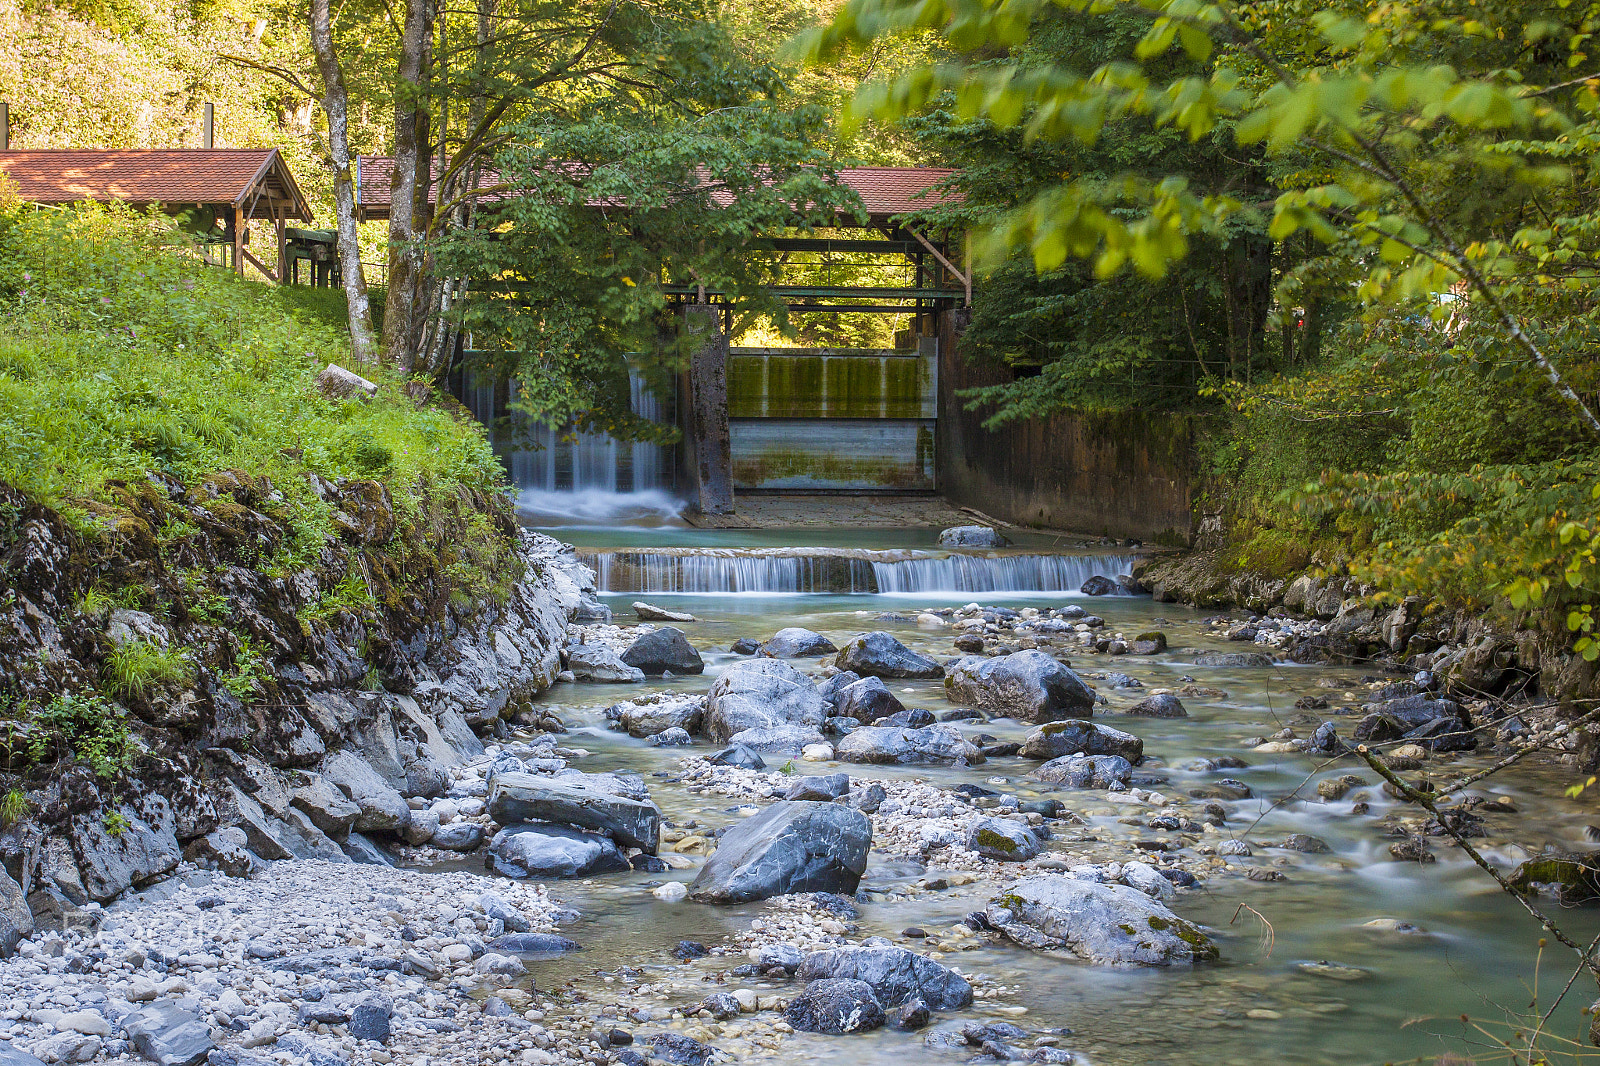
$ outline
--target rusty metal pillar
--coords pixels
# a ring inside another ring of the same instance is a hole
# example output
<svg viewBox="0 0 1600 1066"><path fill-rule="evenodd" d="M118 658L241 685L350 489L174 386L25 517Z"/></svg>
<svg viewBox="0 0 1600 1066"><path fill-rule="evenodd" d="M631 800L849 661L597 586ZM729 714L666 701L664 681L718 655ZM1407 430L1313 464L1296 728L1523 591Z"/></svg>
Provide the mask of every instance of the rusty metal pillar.
<svg viewBox="0 0 1600 1066"><path fill-rule="evenodd" d="M693 304L684 307L684 329L699 342L691 358L688 375L689 393L687 436L690 452L690 471L699 511L709 514L732 514L734 507L727 382L729 339L721 327L720 315L715 307L708 304Z"/></svg>

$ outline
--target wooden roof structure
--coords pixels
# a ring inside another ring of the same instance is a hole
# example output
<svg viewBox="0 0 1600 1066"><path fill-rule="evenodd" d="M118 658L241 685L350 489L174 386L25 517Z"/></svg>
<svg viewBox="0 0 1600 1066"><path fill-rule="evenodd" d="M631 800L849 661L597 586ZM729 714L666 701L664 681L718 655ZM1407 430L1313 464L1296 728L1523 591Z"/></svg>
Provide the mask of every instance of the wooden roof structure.
<svg viewBox="0 0 1600 1066"><path fill-rule="evenodd" d="M246 219L313 221L310 206L278 149L193 149L157 150L37 149L0 151L0 171L11 177L22 201L57 206L88 201L103 203L118 201L142 208L158 205L166 209L213 208L223 215L239 210Z"/></svg>
<svg viewBox="0 0 1600 1066"><path fill-rule="evenodd" d="M47 149L0 151L0 171L9 177L22 201L59 208L82 202L122 202L139 209L157 207L169 213L198 212L201 218L222 221L223 263L219 264L203 251L207 262L230 267L242 276L248 262L275 284L286 281L290 263L284 234L288 221L313 222L311 207L280 152L275 149L187 149L161 150ZM249 225L252 220L271 221L275 240L275 263L270 265L249 251Z"/></svg>
<svg viewBox="0 0 1600 1066"><path fill-rule="evenodd" d="M936 187L956 173L951 169L930 167L860 167L842 169L838 172L841 182L859 195L869 217L869 227L887 226L895 217L960 199L958 194ZM356 194L358 216L362 221L389 218L393 158L386 156L360 156L357 160ZM497 172L485 171L480 179L484 186L500 184L501 179ZM500 199L504 193L484 196L485 202Z"/></svg>

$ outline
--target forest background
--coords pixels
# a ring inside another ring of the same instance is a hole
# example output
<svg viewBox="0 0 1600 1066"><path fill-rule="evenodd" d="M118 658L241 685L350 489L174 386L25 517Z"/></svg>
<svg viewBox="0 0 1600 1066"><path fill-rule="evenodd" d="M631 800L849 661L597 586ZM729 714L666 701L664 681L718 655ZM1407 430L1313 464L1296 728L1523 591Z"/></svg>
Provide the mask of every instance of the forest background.
<svg viewBox="0 0 1600 1066"><path fill-rule="evenodd" d="M335 224L340 153L329 137L329 55L348 90L347 151L388 155L446 175L442 211L411 187L412 218L363 228L364 258L383 265L368 355L436 377L450 327L492 338L479 369L528 382L522 403L548 420L640 436L661 432L627 417L624 354L656 345L655 378L671 376L683 354L662 343L660 276L705 276L740 296L744 326L815 343L879 342L866 322L790 323L763 291L774 265L741 254L752 234L779 224L818 227L851 201L830 174L853 164L956 166L962 202L925 213L924 226L969 236L982 271L964 355L1011 368L1014 381L971 396L997 426L1059 410L1129 410L1198 420L1205 508L1225 513L1229 564L1284 575L1310 568L1351 571L1389 599L1413 595L1503 614L1509 623L1565 631L1587 658L1600 544L1600 379L1594 339L1597 215L1595 6L1554 0L1419 0L1415 2L932 2L797 0L522 3L254 3L247 0L0 0L0 98L11 102L13 147L197 147L202 103L215 101L222 146L282 148L327 225ZM449 195L488 167L527 194L493 208ZM715 214L690 194L699 167L739 208ZM597 198L626 198L636 209L626 228L584 209ZM517 300L471 291L467 276L516 279Z"/></svg>

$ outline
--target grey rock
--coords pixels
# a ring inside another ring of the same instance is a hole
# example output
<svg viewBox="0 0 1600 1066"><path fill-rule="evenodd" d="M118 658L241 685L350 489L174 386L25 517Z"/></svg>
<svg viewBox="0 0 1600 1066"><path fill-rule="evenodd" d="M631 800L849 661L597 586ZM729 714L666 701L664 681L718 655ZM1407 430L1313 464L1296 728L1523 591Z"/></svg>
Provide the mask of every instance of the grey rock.
<svg viewBox="0 0 1600 1066"><path fill-rule="evenodd" d="M161 1066L192 1066L203 1061L216 1046L206 1025L171 999L159 999L135 1011L123 1019L123 1027L128 1037L143 1056Z"/></svg>
<svg viewBox="0 0 1600 1066"><path fill-rule="evenodd" d="M349 1059L341 1052L320 1041L312 1039L302 1034L290 1032L280 1037L274 1046L274 1051L283 1051L305 1060L307 1066L348 1066Z"/></svg>
<svg viewBox="0 0 1600 1066"><path fill-rule="evenodd" d="M902 1031L914 1031L925 1027L931 1019L931 1011L927 1003L919 997L912 997L889 1012L886 1020L890 1027Z"/></svg>
<svg viewBox="0 0 1600 1066"><path fill-rule="evenodd" d="M833 892L854 894L865 868L872 837L871 820L859 811L834 803L780 801L729 829L690 887L691 898L718 903L743 903L795 892Z"/></svg>
<svg viewBox="0 0 1600 1066"><path fill-rule="evenodd" d="M831 949L807 955L797 972L801 979L846 978L866 982L886 1007L896 1007L913 998L920 998L934 1010L956 1010L970 1005L973 1000L972 986L964 977L934 960L898 947L850 947Z"/></svg>
<svg viewBox="0 0 1600 1066"><path fill-rule="evenodd" d="M758 745L773 743L786 736L798 742L805 737L820 737L819 729L826 715L827 705L810 681L787 663L776 659L755 659L737 663L725 671L713 684L708 694L703 726L708 738L717 743L727 743L739 734L748 733L754 742L745 744L755 750L766 750Z"/></svg>
<svg viewBox="0 0 1600 1066"><path fill-rule="evenodd" d="M354 752L340 751L328 755L322 763L321 772L326 779L346 794L360 811L349 827L360 832L381 831L398 832L410 821L410 810L403 796L385 781L366 760Z"/></svg>
<svg viewBox="0 0 1600 1066"><path fill-rule="evenodd" d="M781 659L807 657L833 653L839 650L829 639L816 632L798 627L789 627L779 631L760 646L760 654L767 657Z"/></svg>
<svg viewBox="0 0 1600 1066"><path fill-rule="evenodd" d="M260 856L250 850L250 838L237 826L227 826L227 829L215 829L202 837L195 837L184 850L184 858L192 863L210 863L229 877L248 877L266 866Z"/></svg>
<svg viewBox="0 0 1600 1066"><path fill-rule="evenodd" d="M716 1020L725 1021L738 1016L741 1012L739 1001L729 992L718 992L709 996L700 1004L700 1008L711 1014Z"/></svg>
<svg viewBox="0 0 1600 1066"><path fill-rule="evenodd" d="M681 1034L660 1033L650 1036L647 1041L651 1057L670 1066L704 1066L713 1058L715 1051L712 1047Z"/></svg>
<svg viewBox="0 0 1600 1066"><path fill-rule="evenodd" d="M1143 758L1143 741L1135 735L1109 727L1081 720L1069 720L1044 725L1030 732L1024 741L1020 754L1026 758L1049 760L1080 753L1088 755L1117 755L1135 764Z"/></svg>
<svg viewBox="0 0 1600 1066"><path fill-rule="evenodd" d="M1079 591L1086 595L1098 597L1117 593L1121 588L1116 581L1102 575L1095 575L1086 580L1081 586Z"/></svg>
<svg viewBox="0 0 1600 1066"><path fill-rule="evenodd" d="M622 662L641 670L647 675L660 675L669 671L675 675L701 674L705 667L702 658L689 642L681 630L669 626L639 636L621 656Z"/></svg>
<svg viewBox="0 0 1600 1066"><path fill-rule="evenodd" d="M1308 834L1297 833L1289 835L1278 847L1307 854L1330 854L1332 850L1326 842L1315 836Z"/></svg>
<svg viewBox="0 0 1600 1066"><path fill-rule="evenodd" d="M485 837L484 827L478 823L465 821L457 821L441 826L435 833L430 841L430 845L441 849L460 852L471 851L482 845Z"/></svg>
<svg viewBox="0 0 1600 1066"><path fill-rule="evenodd" d="M525 773L495 774L489 781L488 808L490 816L503 826L534 821L552 822L605 832L624 846L640 848L653 855L658 847L661 811L653 802L635 800L602 791L586 782L562 778L548 778Z"/></svg>
<svg viewBox="0 0 1600 1066"><path fill-rule="evenodd" d="M835 757L843 762L893 765L952 765L960 763L976 766L986 760L978 747L965 739L957 728L946 725L933 725L920 728L866 726L857 729L839 740L835 748Z"/></svg>
<svg viewBox="0 0 1600 1066"><path fill-rule="evenodd" d="M659 747L686 746L693 744L693 739L684 728L674 727L649 737L647 741L649 745Z"/></svg>
<svg viewBox="0 0 1600 1066"><path fill-rule="evenodd" d="M631 605L638 618L645 621L661 621L687 623L697 621L694 615L683 612L678 612L663 608L640 601L635 601Z"/></svg>
<svg viewBox="0 0 1600 1066"><path fill-rule="evenodd" d="M429 842L440 827L439 815L430 810L417 810L412 812L411 820L401 834L408 845L420 846Z"/></svg>
<svg viewBox="0 0 1600 1066"><path fill-rule="evenodd" d="M512 934L526 933L531 929L531 925L526 917L497 892L488 891L480 894L478 904L487 918L500 921L503 928Z"/></svg>
<svg viewBox="0 0 1600 1066"><path fill-rule="evenodd" d="M347 1026L347 1032L353 1039L374 1041L385 1044L390 1040L391 1030L392 1004L384 996L370 996L352 1011Z"/></svg>
<svg viewBox="0 0 1600 1066"><path fill-rule="evenodd" d="M850 718L863 723L871 723L881 718L905 712L905 707L889 690L881 678L875 677L861 678L838 689L834 699L836 716Z"/></svg>
<svg viewBox="0 0 1600 1066"><path fill-rule="evenodd" d="M872 676L883 678L935 678L944 675L943 667L932 659L912 651L889 633L881 631L875 631L854 637L840 650L834 662L839 669L852 671L865 677Z"/></svg>
<svg viewBox="0 0 1600 1066"><path fill-rule="evenodd" d="M41 1060L17 1047L9 1041L0 1040L0 1066L46 1066Z"/></svg>
<svg viewBox="0 0 1600 1066"><path fill-rule="evenodd" d="M301 782L291 793L291 804L305 814L323 833L335 838L340 837L351 830L362 813L362 809L330 781L319 774L308 773L303 775Z"/></svg>
<svg viewBox="0 0 1600 1066"><path fill-rule="evenodd" d="M705 696L682 696L666 693L662 693L616 704L605 711L607 718L634 737L642 739L654 736L673 728L680 728L691 734L699 730L706 702Z"/></svg>
<svg viewBox="0 0 1600 1066"><path fill-rule="evenodd" d="M340 847L351 862L358 864L393 866L393 862L385 852L369 838L361 833L352 831Z"/></svg>
<svg viewBox="0 0 1600 1066"><path fill-rule="evenodd" d="M154 820L148 822L132 806L125 804L115 810L122 820L109 829L105 817L98 812L72 818L69 836L84 888L90 898L101 903L109 902L132 886L142 884L174 869L182 858L170 809L163 800L146 811Z"/></svg>
<svg viewBox="0 0 1600 1066"><path fill-rule="evenodd" d="M1160 965L1217 959L1218 949L1202 931L1144 893L1122 885L1097 883L1060 875L1034 875L1018 881L990 903L984 914L987 924L1021 946L1042 950L1067 950L1093 963L1127 965Z"/></svg>
<svg viewBox="0 0 1600 1066"><path fill-rule="evenodd" d="M1067 756L1049 761L1036 769L1032 776L1040 780L1073 788L1110 789L1115 785L1126 786L1131 779L1132 765L1120 756Z"/></svg>
<svg viewBox="0 0 1600 1066"><path fill-rule="evenodd" d="M960 547L993 548L1004 547L1009 543L1005 537L992 527L980 525L966 525L947 528L941 531L938 537L938 544L942 547Z"/></svg>
<svg viewBox="0 0 1600 1066"><path fill-rule="evenodd" d="M21 887L0 869L0 958L10 958L20 941L32 935L35 927L34 916Z"/></svg>
<svg viewBox="0 0 1600 1066"><path fill-rule="evenodd" d="M1125 714L1138 716L1162 718L1180 718L1187 717L1187 711L1178 697L1171 694L1162 694L1149 696L1125 710Z"/></svg>
<svg viewBox="0 0 1600 1066"><path fill-rule="evenodd" d="M811 981L800 995L793 998L785 1009L784 1020L796 1030L837 1035L875 1030L884 1024L885 1013L871 986L862 981L849 978L824 978Z"/></svg>
<svg viewBox="0 0 1600 1066"><path fill-rule="evenodd" d="M581 950L581 944L558 934L534 932L515 932L494 939L488 946L497 951L522 956L538 956L550 958Z"/></svg>
<svg viewBox="0 0 1600 1066"><path fill-rule="evenodd" d="M721 765L734 766L746 769L758 770L765 769L765 762L758 753L744 746L735 745L718 752L711 756L707 761L713 765Z"/></svg>
<svg viewBox="0 0 1600 1066"><path fill-rule="evenodd" d="M998 861L1020 862L1035 858L1042 849L1038 838L1025 823L1002 818L983 818L975 821L969 826L966 836L966 847L980 856Z"/></svg>
<svg viewBox="0 0 1600 1066"><path fill-rule="evenodd" d="M640 683L646 678L643 671L626 663L610 646L601 644L572 645L565 650L568 666L577 681L595 683Z"/></svg>
<svg viewBox="0 0 1600 1066"><path fill-rule="evenodd" d="M958 660L945 677L946 694L951 701L1029 722L1049 722L1069 718L1085 718L1092 714L1095 694L1074 672L1046 653L1036 650L1026 650L992 658L968 657Z"/></svg>
<svg viewBox="0 0 1600 1066"><path fill-rule="evenodd" d="M1241 668L1267 668L1274 665L1274 661L1270 655L1262 653L1228 652L1212 652L1199 655L1195 661L1196 665L1210 667Z"/></svg>
<svg viewBox="0 0 1600 1066"><path fill-rule="evenodd" d="M803 776L794 782L784 796L785 800L803 800L827 802L847 794L850 789L850 778L845 772L827 775Z"/></svg>
<svg viewBox="0 0 1600 1066"><path fill-rule="evenodd" d="M498 872L516 878L541 877L569 878L630 869L629 863L614 841L607 837L558 826L523 827L504 829L496 834L489 845L490 863Z"/></svg>

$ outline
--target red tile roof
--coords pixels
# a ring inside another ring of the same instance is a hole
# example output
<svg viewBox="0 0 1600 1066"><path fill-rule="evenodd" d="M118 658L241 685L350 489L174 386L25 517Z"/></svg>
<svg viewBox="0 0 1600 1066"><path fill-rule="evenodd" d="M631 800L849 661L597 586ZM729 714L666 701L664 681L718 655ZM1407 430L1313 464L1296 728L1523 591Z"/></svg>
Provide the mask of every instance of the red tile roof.
<svg viewBox="0 0 1600 1066"><path fill-rule="evenodd" d="M286 217L311 222L310 207L277 149L67 150L17 150L0 152L0 172L6 172L25 202L62 205L85 201L106 202L117 200L141 207L157 203L174 208L197 204L237 206L250 213L250 217L270 217L275 204Z"/></svg>
<svg viewBox="0 0 1600 1066"><path fill-rule="evenodd" d="M933 188L955 173L953 169L926 167L864 167L840 169L840 180L860 196L873 224L882 224L892 217L925 209L943 202L959 201L960 193ZM383 219L388 217L391 193L392 156L360 156L357 161L357 208L363 219ZM483 185L498 184L501 180L497 172L485 171L481 179Z"/></svg>

